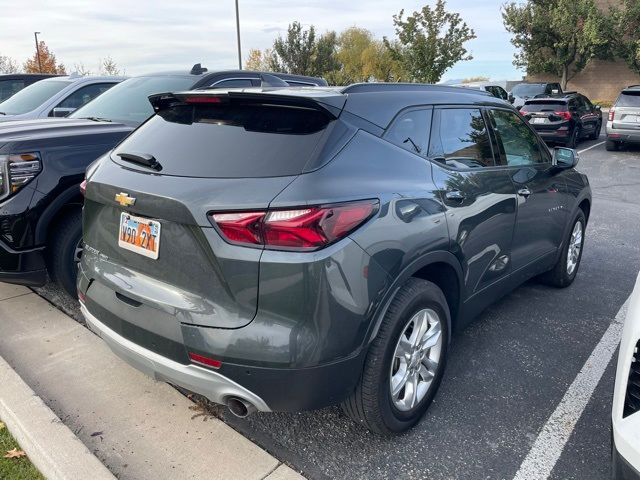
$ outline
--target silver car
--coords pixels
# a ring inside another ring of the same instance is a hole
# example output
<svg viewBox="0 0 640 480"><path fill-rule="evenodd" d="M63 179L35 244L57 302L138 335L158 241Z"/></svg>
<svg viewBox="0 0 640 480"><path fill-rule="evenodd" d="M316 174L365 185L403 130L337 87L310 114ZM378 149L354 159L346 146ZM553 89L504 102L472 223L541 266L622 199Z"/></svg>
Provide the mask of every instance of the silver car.
<svg viewBox="0 0 640 480"><path fill-rule="evenodd" d="M606 126L606 150L610 151L614 151L625 144L632 143L640 144L640 85L634 85L628 87L621 92L612 108L610 109Z"/></svg>
<svg viewBox="0 0 640 480"><path fill-rule="evenodd" d="M0 122L16 120L27 120L51 117L64 117L103 93L113 86L125 79L125 77L103 76L84 76L71 75L42 80L23 89L0 104Z"/></svg>

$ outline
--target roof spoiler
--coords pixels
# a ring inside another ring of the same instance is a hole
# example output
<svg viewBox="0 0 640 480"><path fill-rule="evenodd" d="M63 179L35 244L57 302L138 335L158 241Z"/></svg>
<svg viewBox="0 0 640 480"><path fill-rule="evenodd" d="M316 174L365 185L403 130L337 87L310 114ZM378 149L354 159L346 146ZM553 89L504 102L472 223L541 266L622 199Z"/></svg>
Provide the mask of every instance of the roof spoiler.
<svg viewBox="0 0 640 480"><path fill-rule="evenodd" d="M331 97L315 98L311 96L304 96L257 92L233 91L190 91L178 93L164 93L152 95L148 97L155 113L178 106L183 106L189 104L222 104L237 100L249 103L267 103L271 105L278 105L312 109L324 112L334 120L340 115L346 99L342 94Z"/></svg>

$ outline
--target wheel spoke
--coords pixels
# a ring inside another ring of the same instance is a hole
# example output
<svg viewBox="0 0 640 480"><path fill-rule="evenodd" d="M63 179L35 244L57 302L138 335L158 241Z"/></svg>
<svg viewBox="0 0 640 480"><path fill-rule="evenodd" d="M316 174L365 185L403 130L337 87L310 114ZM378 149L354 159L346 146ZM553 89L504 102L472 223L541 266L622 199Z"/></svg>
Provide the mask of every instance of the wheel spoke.
<svg viewBox="0 0 640 480"><path fill-rule="evenodd" d="M418 373L422 380L426 382L430 382L433 378L434 377L434 373L425 365L424 360L423 362L419 368Z"/></svg>
<svg viewBox="0 0 640 480"><path fill-rule="evenodd" d="M398 396L401 391L406 385L410 375L410 371L404 365L392 378L392 397L397 401Z"/></svg>
<svg viewBox="0 0 640 480"><path fill-rule="evenodd" d="M426 350L435 346L438 342L440 338L441 334L441 327L439 322L435 322L429 329L426 333L421 346L422 350Z"/></svg>
<svg viewBox="0 0 640 480"><path fill-rule="evenodd" d="M417 402L418 378L418 374L412 374L407 383L406 389L408 391L405 397L405 401L408 405L409 408L413 408Z"/></svg>
<svg viewBox="0 0 640 480"><path fill-rule="evenodd" d="M409 340L412 346L415 347L420 345L422 339L428 328L428 315L426 311L424 311L415 319L414 323L414 327Z"/></svg>
<svg viewBox="0 0 640 480"><path fill-rule="evenodd" d="M412 351L412 345L409 339L403 333L400 337L399 342L396 348L395 357L403 359L408 360L411 355Z"/></svg>
<svg viewBox="0 0 640 480"><path fill-rule="evenodd" d="M422 361L422 365L427 369L432 376L434 375L439 363L439 362L428 357L424 357Z"/></svg>

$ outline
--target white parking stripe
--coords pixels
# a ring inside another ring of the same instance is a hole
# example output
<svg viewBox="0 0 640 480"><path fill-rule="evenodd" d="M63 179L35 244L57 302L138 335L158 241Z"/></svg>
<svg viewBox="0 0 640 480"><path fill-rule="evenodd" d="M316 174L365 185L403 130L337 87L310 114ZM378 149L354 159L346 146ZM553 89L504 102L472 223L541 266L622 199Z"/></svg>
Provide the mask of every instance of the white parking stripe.
<svg viewBox="0 0 640 480"><path fill-rule="evenodd" d="M605 141L602 141L602 142L595 144L582 150L579 150L578 153L580 154L594 148L599 146L605 143Z"/></svg>
<svg viewBox="0 0 640 480"><path fill-rule="evenodd" d="M561 455L568 440L611 359L619 343L623 324L629 300L627 299L608 328L555 410L548 419L515 476L513 480L542 480L548 478Z"/></svg>

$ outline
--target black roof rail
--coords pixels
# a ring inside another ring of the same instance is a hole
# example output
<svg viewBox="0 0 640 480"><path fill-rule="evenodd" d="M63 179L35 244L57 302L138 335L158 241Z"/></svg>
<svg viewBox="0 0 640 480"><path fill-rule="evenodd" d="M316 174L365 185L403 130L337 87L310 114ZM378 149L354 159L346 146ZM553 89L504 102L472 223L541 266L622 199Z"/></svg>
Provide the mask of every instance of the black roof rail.
<svg viewBox="0 0 640 480"><path fill-rule="evenodd" d="M396 83L374 82L358 83L348 85L339 91L344 94L357 93L382 92L399 92L444 90L445 91L492 96L485 91L447 85L418 83Z"/></svg>
<svg viewBox="0 0 640 480"><path fill-rule="evenodd" d="M632 85L630 85L626 87L627 89L632 88L640 88L640 85L636 84Z"/></svg>
<svg viewBox="0 0 640 480"><path fill-rule="evenodd" d="M201 63L196 63L198 64L194 64L190 72L190 74L195 75L200 75L208 71L208 69L204 67L201 66Z"/></svg>

